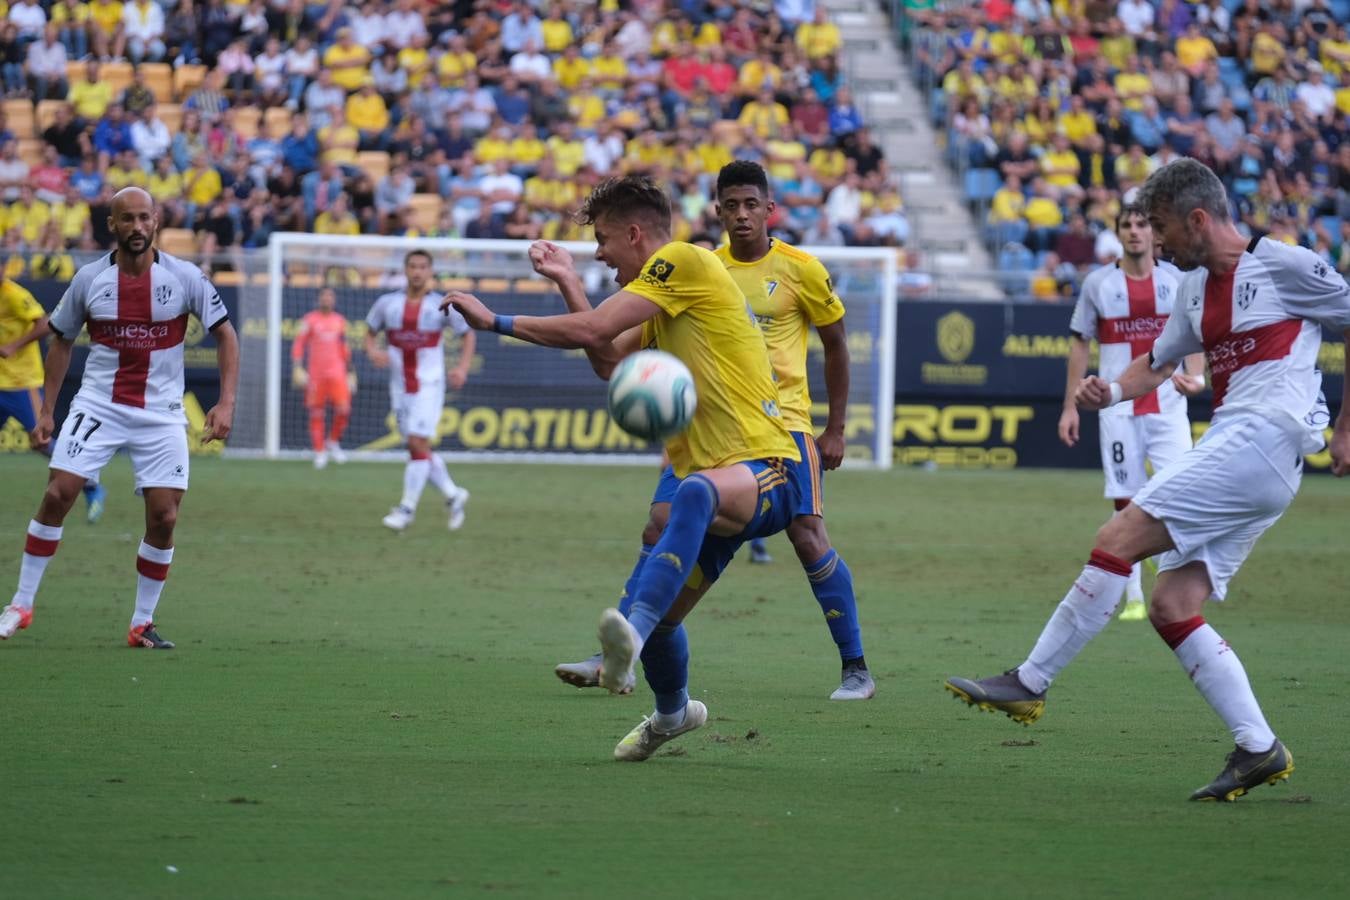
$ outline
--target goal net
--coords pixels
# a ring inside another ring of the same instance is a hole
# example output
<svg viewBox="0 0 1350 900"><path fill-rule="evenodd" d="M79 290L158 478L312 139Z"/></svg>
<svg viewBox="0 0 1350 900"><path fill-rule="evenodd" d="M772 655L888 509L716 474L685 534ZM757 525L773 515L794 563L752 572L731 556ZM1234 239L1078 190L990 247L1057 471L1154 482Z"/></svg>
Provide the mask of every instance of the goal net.
<svg viewBox="0 0 1350 900"><path fill-rule="evenodd" d="M311 453L303 391L291 384L291 350L303 316L315 307L321 288L334 287L338 311L348 320L347 337L357 378L350 423L342 444L353 458L403 458L402 441L390 409L388 370L377 369L362 351L366 314L380 294L403 288L403 256L415 248L432 254L439 292L455 288L477 294L494 310L514 314L549 315L567 311L553 284L533 273L527 255L529 242L365 236L352 237L286 233L273 236L267 253L267 272L243 279L239 299L244 359L239 402L229 454L302 459ZM448 388L435 446L449 458L479 461L596 462L653 462L661 448L626 435L607 417L605 384L595 376L582 352L541 348L491 332L479 334L467 384L458 392ZM891 460L896 265L893 251L869 248L809 248L825 263L847 308L851 372L847 435L849 461L886 468ZM566 243L595 303L617 290L611 271L593 259L593 244ZM815 422L822 426L827 413L822 348L813 332L808 353ZM444 343L448 369L458 363L462 342L447 332Z"/></svg>

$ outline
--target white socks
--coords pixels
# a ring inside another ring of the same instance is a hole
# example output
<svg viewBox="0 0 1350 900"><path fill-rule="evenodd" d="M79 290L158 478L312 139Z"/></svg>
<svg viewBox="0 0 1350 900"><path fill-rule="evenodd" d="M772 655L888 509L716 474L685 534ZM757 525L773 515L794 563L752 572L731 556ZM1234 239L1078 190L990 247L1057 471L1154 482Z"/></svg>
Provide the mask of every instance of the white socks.
<svg viewBox="0 0 1350 900"><path fill-rule="evenodd" d="M453 498L458 492L457 486L449 474L443 459L437 454L433 452L429 459L430 466L429 473L429 478L434 487L442 493L447 500Z"/></svg>
<svg viewBox="0 0 1350 900"><path fill-rule="evenodd" d="M1202 617L1197 616L1191 619L1161 626L1157 631L1173 650L1182 666L1202 695L1229 728L1237 745L1250 752L1261 752L1269 749L1277 739L1266 720L1254 695L1244 669L1235 652Z"/></svg>
<svg viewBox="0 0 1350 900"><path fill-rule="evenodd" d="M681 727L687 716L687 704L676 713L665 714L658 711L653 713L651 719L654 729L667 734Z"/></svg>
<svg viewBox="0 0 1350 900"><path fill-rule="evenodd" d="M156 548L142 541L138 550L137 567L138 572L136 606L131 622L133 628L152 622L155 609L162 593L174 552L173 548L164 549Z"/></svg>
<svg viewBox="0 0 1350 900"><path fill-rule="evenodd" d="M1026 688L1035 693L1044 692L1059 673L1112 618L1124 592L1131 567L1129 563L1103 551L1093 550L1087 565L1047 623L1028 658L1018 669L1019 679Z"/></svg>
<svg viewBox="0 0 1350 900"><path fill-rule="evenodd" d="M415 511L417 507L423 490L431 471L431 463L428 458L414 459L409 460L406 465L404 477L404 491L401 505L409 510Z"/></svg>
<svg viewBox="0 0 1350 900"><path fill-rule="evenodd" d="M63 528L59 526L48 526L31 519L28 529L17 589L12 600L12 604L22 609L32 609L35 597L45 570L55 552L62 536Z"/></svg>
<svg viewBox="0 0 1350 900"><path fill-rule="evenodd" d="M1125 596L1126 602L1132 603L1144 601L1144 596L1142 588L1142 564L1136 561L1131 568L1131 572L1126 585Z"/></svg>

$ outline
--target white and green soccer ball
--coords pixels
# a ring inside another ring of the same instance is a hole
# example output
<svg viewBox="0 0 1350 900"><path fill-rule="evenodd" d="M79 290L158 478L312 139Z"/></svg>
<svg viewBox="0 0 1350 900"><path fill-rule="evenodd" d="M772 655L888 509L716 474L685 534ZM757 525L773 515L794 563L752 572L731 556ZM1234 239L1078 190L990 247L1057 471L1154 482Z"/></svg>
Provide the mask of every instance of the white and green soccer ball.
<svg viewBox="0 0 1350 900"><path fill-rule="evenodd" d="M697 397L693 378L687 367L675 356L659 350L641 350L627 357L619 363L610 377L608 391L608 407L611 417L625 432L646 441L661 441L680 433L688 427L697 407Z"/></svg>

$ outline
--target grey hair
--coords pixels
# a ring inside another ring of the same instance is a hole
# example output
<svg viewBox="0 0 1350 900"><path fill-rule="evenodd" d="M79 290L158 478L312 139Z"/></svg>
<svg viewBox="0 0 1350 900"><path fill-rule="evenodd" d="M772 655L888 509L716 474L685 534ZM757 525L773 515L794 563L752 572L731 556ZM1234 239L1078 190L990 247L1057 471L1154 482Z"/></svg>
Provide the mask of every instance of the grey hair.
<svg viewBox="0 0 1350 900"><path fill-rule="evenodd" d="M1134 202L1148 214L1175 214L1184 216L1196 209L1202 210L1218 222L1230 221L1230 209L1227 194L1221 180L1207 165L1190 158L1181 158L1162 166L1150 176L1137 194Z"/></svg>

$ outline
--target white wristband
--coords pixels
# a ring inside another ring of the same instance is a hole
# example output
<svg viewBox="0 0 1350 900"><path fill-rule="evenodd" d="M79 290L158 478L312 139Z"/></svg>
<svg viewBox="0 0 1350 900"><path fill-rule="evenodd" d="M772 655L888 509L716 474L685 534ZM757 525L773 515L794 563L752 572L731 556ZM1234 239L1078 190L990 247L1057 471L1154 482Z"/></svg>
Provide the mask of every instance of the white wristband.
<svg viewBox="0 0 1350 900"><path fill-rule="evenodd" d="M1123 394L1122 388L1118 381L1109 383L1109 391L1110 401L1109 405L1113 406L1121 402Z"/></svg>

